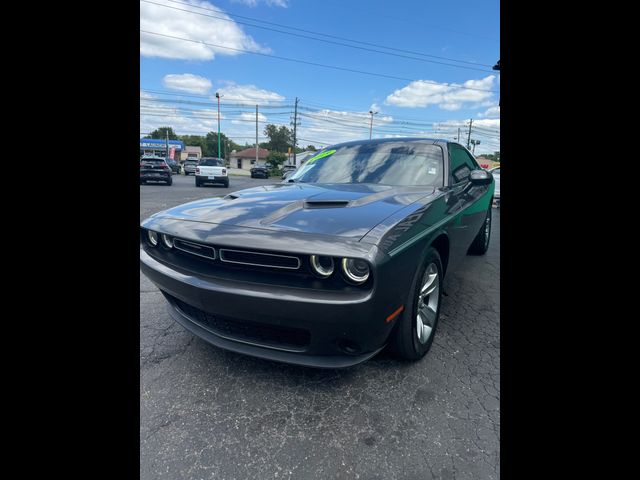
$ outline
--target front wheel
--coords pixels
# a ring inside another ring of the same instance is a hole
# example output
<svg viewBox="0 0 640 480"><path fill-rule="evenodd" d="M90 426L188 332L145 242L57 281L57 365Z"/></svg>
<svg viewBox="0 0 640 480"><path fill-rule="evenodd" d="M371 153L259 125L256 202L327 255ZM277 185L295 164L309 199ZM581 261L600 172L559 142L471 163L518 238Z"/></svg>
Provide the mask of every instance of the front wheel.
<svg viewBox="0 0 640 480"><path fill-rule="evenodd" d="M399 357L409 360L418 360L425 356L430 349L435 335L439 317L442 294L443 269L440 256L436 248L430 247L421 266L417 271L413 281L411 293L402 315L397 324L390 343L390 347Z"/></svg>
<svg viewBox="0 0 640 480"><path fill-rule="evenodd" d="M481 255L485 254L488 250L491 232L492 209L491 202L481 229L475 238L468 250L468 254L475 255Z"/></svg>

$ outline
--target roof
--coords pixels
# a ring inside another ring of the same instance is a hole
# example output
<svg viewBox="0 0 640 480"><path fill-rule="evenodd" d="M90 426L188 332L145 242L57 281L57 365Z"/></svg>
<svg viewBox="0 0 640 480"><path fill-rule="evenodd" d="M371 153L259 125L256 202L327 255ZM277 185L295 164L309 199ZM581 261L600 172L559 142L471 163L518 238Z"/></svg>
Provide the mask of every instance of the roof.
<svg viewBox="0 0 640 480"><path fill-rule="evenodd" d="M185 149L184 148L184 143L179 140L170 140L160 139L140 138L140 147L142 148L147 147L151 148L158 147L165 147L167 143L171 147L175 147L181 150Z"/></svg>
<svg viewBox="0 0 640 480"><path fill-rule="evenodd" d="M232 153L230 154L235 158L256 158L256 148L247 148L249 149L242 150L238 152ZM269 152L267 149L259 148L259 158L265 158L268 156Z"/></svg>

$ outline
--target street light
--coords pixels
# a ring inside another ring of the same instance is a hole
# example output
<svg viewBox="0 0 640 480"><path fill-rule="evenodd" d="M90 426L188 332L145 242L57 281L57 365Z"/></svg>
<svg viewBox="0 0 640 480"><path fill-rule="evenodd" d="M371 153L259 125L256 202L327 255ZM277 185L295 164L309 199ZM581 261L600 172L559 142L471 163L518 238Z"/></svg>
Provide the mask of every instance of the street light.
<svg viewBox="0 0 640 480"><path fill-rule="evenodd" d="M216 91L215 97L217 98L218 112L218 158L221 158L221 149L220 128L220 101L221 95L217 92Z"/></svg>
<svg viewBox="0 0 640 480"><path fill-rule="evenodd" d="M372 138L372 133L373 115L374 115L378 113L377 111L375 112L371 110L368 112L371 114L370 131L370 141Z"/></svg>
<svg viewBox="0 0 640 480"><path fill-rule="evenodd" d="M479 140L475 140L473 139L469 142L473 145L472 154L476 155L475 154L475 147L476 145L481 143L481 141Z"/></svg>

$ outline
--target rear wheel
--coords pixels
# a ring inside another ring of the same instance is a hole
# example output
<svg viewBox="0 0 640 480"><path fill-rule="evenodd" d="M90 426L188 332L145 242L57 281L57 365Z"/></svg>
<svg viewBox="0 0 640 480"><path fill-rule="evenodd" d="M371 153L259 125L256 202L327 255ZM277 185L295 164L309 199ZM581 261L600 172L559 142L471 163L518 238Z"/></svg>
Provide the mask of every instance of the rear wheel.
<svg viewBox="0 0 640 480"><path fill-rule="evenodd" d="M224 183L224 187L227 188L229 187L229 180L227 179Z"/></svg>
<svg viewBox="0 0 640 480"><path fill-rule="evenodd" d="M488 249L490 239L491 231L491 226L492 208L491 202L481 229L475 238L468 250L468 254L477 255L481 255L485 254Z"/></svg>
<svg viewBox="0 0 640 480"><path fill-rule="evenodd" d="M171 186L173 182L172 178L170 176L169 180L166 181L167 185L167 186Z"/></svg>
<svg viewBox="0 0 640 480"><path fill-rule="evenodd" d="M394 331L390 346L399 357L410 360L420 360L430 349L435 335L439 317L442 294L443 269L440 256L436 248L430 247L427 252L423 263L416 273L412 285L411 295L408 300L406 307Z"/></svg>
<svg viewBox="0 0 640 480"><path fill-rule="evenodd" d="M200 181L196 178L195 182L195 186L198 187L200 187L201 186Z"/></svg>

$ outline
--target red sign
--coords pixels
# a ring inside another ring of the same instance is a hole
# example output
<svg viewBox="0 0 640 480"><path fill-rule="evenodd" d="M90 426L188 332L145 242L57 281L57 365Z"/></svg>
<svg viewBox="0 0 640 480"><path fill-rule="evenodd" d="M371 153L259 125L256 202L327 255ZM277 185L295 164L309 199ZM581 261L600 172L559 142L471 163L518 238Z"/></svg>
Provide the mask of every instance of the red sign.
<svg viewBox="0 0 640 480"><path fill-rule="evenodd" d="M174 159L175 151L175 147L171 147L170 150L169 158L173 160Z"/></svg>

